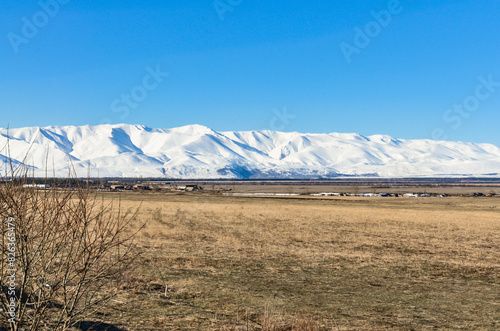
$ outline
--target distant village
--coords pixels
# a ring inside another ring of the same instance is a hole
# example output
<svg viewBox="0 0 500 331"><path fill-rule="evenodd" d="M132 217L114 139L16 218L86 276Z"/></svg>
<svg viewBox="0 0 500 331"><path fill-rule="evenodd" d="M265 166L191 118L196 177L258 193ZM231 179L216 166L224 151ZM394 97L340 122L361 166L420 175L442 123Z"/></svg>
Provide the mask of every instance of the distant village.
<svg viewBox="0 0 500 331"><path fill-rule="evenodd" d="M19 185L25 188L33 188L42 190L51 188L66 189L89 188L101 192L139 191L145 191L158 192L162 191L173 192L196 192L204 190L200 185L194 184L183 184L183 185L168 183L157 182L153 183L144 183L140 182L136 183L132 183L112 180L110 181L81 180L59 181L51 180L49 184L39 182L42 180L33 180L33 183L20 183Z"/></svg>
<svg viewBox="0 0 500 331"><path fill-rule="evenodd" d="M500 195L495 193L488 193L476 192L465 194L453 194L418 192L384 193L360 193L355 189L355 193L349 192L298 193L270 192L242 192L223 185L211 185L201 186L201 184L172 182L152 181L137 181L133 182L129 181L113 180L77 180L73 179L68 181L58 180L47 181L51 184L43 183L43 180L34 180L30 183L20 183L19 185L25 188L33 188L41 190L45 190L53 188L63 190L70 190L80 188L88 188L100 192L139 192L148 193L161 192L184 193L189 192L218 194L232 196L301 196L324 197L390 197L413 198L444 198L450 196L496 197Z"/></svg>
<svg viewBox="0 0 500 331"><path fill-rule="evenodd" d="M204 189L196 184L191 184L181 185L164 183L148 184L150 183L125 184L118 182L111 181L103 185L100 185L98 189L100 191L163 191L174 191L191 192L200 191Z"/></svg>

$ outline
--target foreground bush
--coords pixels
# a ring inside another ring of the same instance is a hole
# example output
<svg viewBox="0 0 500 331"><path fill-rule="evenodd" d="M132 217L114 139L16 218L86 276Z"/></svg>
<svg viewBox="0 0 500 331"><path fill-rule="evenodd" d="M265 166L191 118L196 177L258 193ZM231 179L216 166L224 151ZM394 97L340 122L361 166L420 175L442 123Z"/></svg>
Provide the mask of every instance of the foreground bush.
<svg viewBox="0 0 500 331"><path fill-rule="evenodd" d="M123 214L111 205L107 205L88 189L82 188L62 190L53 188L42 190L32 187L22 187L27 181L26 175L8 181L4 180L0 187L1 254L0 259L0 305L1 327L12 330L68 330L77 323L91 316L109 302L123 281L122 273L131 266L136 254L132 243L133 233L130 226L135 214Z"/></svg>

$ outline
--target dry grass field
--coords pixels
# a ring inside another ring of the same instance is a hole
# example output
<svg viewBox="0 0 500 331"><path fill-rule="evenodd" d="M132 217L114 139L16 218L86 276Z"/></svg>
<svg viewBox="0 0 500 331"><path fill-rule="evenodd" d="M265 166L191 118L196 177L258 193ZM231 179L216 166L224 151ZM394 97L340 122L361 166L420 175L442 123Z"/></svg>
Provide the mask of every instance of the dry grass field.
<svg viewBox="0 0 500 331"><path fill-rule="evenodd" d="M496 198L335 198L330 199L231 197L197 194L174 195L173 194L121 194L121 208L133 210L140 207L136 225L147 223L136 239L141 256L136 262L136 269L124 275L130 281L109 307L94 318L113 325L112 330L423 330L446 329L469 330L500 330L500 199ZM105 199L117 199L119 194L104 194ZM165 297L165 284L169 291Z"/></svg>

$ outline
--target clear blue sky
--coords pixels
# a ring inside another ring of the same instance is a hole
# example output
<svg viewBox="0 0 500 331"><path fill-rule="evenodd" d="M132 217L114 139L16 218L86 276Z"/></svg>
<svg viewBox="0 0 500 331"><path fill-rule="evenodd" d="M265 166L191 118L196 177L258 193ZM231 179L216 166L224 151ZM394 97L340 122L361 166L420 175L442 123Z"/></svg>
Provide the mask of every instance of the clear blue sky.
<svg viewBox="0 0 500 331"><path fill-rule="evenodd" d="M296 1L220 0L216 9L213 0L162 1L98 0L88 1L60 0L59 9L51 5L43 9L38 1L5 0L0 3L0 127L12 127L114 123L142 124L152 127L167 128L191 124L202 124L219 131L271 129L306 132L358 132L365 135L382 133L401 138L432 138L500 144L500 5L497 0L401 1L398 7L393 1ZM393 13L378 25L372 13L383 10ZM369 46L358 33L369 28ZM346 45L357 50L346 58ZM278 119L284 108L290 118ZM161 72L155 79L149 72L157 70ZM57 0L40 0L49 4Z"/></svg>

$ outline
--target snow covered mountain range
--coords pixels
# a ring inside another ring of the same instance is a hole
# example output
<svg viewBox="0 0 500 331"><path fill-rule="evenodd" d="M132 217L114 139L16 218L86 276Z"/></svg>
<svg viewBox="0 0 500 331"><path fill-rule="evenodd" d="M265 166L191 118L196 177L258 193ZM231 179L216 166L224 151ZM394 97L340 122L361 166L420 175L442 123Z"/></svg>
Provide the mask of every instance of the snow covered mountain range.
<svg viewBox="0 0 500 331"><path fill-rule="evenodd" d="M402 140L383 135L364 136L357 134L309 134L268 131L228 132L217 132L201 125L193 125L170 129L154 129L139 125L119 125L34 127L15 129L0 129L0 175L5 176L9 154L15 164L23 163L32 167L34 175L38 177L67 177L70 169L74 169L79 177L116 177L217 178L328 178L344 176L414 177L463 176L500 177L500 148L494 145L457 142L440 142L429 140Z"/></svg>

